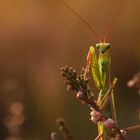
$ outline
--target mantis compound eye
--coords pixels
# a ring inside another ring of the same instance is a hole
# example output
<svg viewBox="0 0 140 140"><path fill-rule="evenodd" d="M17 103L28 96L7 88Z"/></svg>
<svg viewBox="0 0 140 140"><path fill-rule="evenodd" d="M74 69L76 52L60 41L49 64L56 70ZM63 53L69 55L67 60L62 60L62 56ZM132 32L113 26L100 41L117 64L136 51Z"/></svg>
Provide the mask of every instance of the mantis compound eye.
<svg viewBox="0 0 140 140"><path fill-rule="evenodd" d="M111 47L110 43L106 43L106 49L109 49Z"/></svg>
<svg viewBox="0 0 140 140"><path fill-rule="evenodd" d="M99 44L101 43L97 43L96 46L97 49L99 49L101 45Z"/></svg>

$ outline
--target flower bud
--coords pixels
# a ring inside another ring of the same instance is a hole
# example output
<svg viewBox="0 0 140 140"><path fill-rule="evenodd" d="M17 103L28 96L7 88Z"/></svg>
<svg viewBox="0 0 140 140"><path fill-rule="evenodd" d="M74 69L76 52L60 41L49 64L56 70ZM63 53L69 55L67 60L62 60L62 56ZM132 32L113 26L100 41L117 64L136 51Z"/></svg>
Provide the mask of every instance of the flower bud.
<svg viewBox="0 0 140 140"><path fill-rule="evenodd" d="M94 110L90 113L91 117L91 121L95 123L96 123L102 119L102 114L99 112Z"/></svg>
<svg viewBox="0 0 140 140"><path fill-rule="evenodd" d="M109 118L103 122L104 126L107 128L114 128L115 127L115 123L113 119Z"/></svg>
<svg viewBox="0 0 140 140"><path fill-rule="evenodd" d="M126 131L124 130L120 130L121 133L124 139L124 140L128 140L128 136Z"/></svg>
<svg viewBox="0 0 140 140"><path fill-rule="evenodd" d="M82 98L83 94L83 92L82 91L78 91L76 95L77 98Z"/></svg>
<svg viewBox="0 0 140 140"><path fill-rule="evenodd" d="M52 132L50 136L51 138L51 140L57 140L57 134L54 132Z"/></svg>

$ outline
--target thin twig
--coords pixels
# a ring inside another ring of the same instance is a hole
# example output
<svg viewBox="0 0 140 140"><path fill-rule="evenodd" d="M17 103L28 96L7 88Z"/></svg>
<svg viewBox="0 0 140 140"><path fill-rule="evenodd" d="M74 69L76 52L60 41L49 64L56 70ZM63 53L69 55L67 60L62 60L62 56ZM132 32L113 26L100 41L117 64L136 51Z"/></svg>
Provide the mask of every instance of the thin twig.
<svg viewBox="0 0 140 140"><path fill-rule="evenodd" d="M140 129L140 124L139 124L125 128L123 128L123 130L128 131L132 131L138 129Z"/></svg>
<svg viewBox="0 0 140 140"><path fill-rule="evenodd" d="M95 139L95 140L99 140L103 135L103 133L100 133Z"/></svg>

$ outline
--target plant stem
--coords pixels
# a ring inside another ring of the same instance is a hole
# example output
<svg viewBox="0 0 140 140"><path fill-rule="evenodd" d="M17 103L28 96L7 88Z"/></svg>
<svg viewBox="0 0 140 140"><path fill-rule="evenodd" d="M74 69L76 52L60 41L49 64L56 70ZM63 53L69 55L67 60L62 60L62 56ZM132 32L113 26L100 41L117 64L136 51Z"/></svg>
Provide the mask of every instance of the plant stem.
<svg viewBox="0 0 140 140"><path fill-rule="evenodd" d="M140 128L140 124L139 124L125 128L123 128L123 130L128 131L132 131L136 129L139 129Z"/></svg>

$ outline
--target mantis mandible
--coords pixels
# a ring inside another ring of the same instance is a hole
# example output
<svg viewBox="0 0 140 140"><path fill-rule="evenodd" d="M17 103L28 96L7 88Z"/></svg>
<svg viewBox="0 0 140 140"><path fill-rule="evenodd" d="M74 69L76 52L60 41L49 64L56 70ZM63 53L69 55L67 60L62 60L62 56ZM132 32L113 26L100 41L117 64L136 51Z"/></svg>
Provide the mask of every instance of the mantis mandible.
<svg viewBox="0 0 140 140"><path fill-rule="evenodd" d="M109 97L111 99L110 101L110 105L112 109L112 111L109 111L116 122L116 113L114 97L113 91L114 85L113 87L110 83L110 65L111 61L109 55L109 48L111 47L110 43L108 43L106 42L106 38L107 38L118 15L121 10L123 5L120 8L117 12L110 25L102 40L100 37L91 25L82 17L71 7L62 0L58 0L67 8L83 22L90 30L95 36L98 41L99 42L95 45L95 49L92 45L90 48L87 57L87 63L85 71L85 78L91 67L91 69L95 85L99 91L98 100L97 98L97 103L101 109L104 109L103 106L104 108ZM103 124L99 122L98 125L98 129L99 135L103 134ZM101 137L100 136L99 140L106 140L108 139L104 137L104 139ZM109 76L108 81L109 79L109 85L107 85L107 78L108 74ZM97 49L98 54L97 56L96 51ZM117 81L116 78L115 81ZM127 0L123 0L125 1Z"/></svg>

